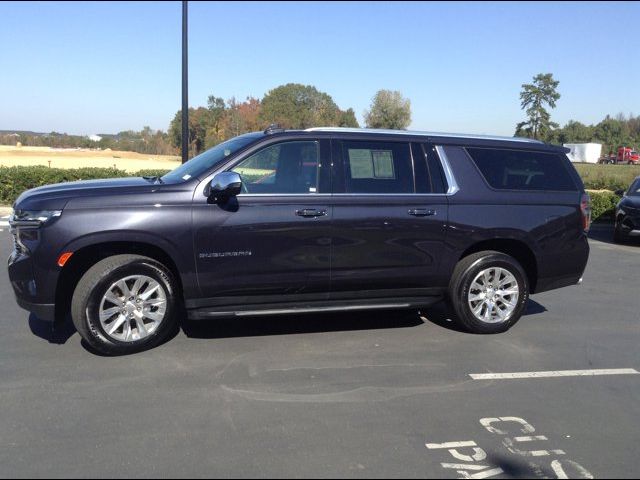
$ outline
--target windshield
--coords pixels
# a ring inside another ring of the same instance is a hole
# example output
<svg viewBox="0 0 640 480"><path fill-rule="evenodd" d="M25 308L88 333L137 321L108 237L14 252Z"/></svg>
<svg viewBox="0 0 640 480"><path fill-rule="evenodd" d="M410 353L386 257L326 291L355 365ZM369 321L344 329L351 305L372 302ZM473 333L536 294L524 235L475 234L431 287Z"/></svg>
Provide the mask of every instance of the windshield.
<svg viewBox="0 0 640 480"><path fill-rule="evenodd" d="M627 193L628 196L640 196L640 180L638 180L632 184L628 192Z"/></svg>
<svg viewBox="0 0 640 480"><path fill-rule="evenodd" d="M251 133L239 136L219 144L212 148L193 158L162 177L162 181L166 183L179 183L201 175L217 164L225 160L228 156L233 154L264 135L261 133Z"/></svg>

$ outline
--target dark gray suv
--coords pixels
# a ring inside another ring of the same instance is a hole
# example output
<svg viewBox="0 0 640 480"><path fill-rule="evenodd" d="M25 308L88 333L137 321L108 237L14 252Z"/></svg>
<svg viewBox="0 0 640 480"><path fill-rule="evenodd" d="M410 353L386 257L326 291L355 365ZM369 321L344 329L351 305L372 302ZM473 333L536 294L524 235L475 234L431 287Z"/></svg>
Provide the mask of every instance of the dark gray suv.
<svg viewBox="0 0 640 480"><path fill-rule="evenodd" d="M36 188L23 193L16 202L10 223L15 245L7 266L18 303L44 320L55 321L70 312L78 332L94 349L107 354L129 353L153 347L168 337L185 313L192 319L212 319L216 317L393 308L418 308L447 297L458 321L472 333L495 333L509 329L523 313L529 294L579 283L588 259L589 200L581 181L562 148L526 139L360 129L320 128L291 132L274 128L233 138L199 155L163 177L74 182Z"/></svg>

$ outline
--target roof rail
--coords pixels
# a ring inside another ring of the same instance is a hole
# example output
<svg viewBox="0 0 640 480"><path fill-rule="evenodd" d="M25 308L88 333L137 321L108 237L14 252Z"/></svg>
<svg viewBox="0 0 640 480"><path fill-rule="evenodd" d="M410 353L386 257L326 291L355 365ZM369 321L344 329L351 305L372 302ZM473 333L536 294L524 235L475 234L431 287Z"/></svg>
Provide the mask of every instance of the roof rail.
<svg viewBox="0 0 640 480"><path fill-rule="evenodd" d="M360 128L336 127L315 127L306 129L305 131L330 132L374 133L393 134L418 136L441 137L463 138L470 139L498 140L529 143L544 144L544 142L538 140L521 137L511 137L486 135L464 134L436 132L402 130L382 129Z"/></svg>
<svg viewBox="0 0 640 480"><path fill-rule="evenodd" d="M270 125L263 131L265 135L276 133L280 133L285 131L286 130L279 125L280 124L274 123Z"/></svg>

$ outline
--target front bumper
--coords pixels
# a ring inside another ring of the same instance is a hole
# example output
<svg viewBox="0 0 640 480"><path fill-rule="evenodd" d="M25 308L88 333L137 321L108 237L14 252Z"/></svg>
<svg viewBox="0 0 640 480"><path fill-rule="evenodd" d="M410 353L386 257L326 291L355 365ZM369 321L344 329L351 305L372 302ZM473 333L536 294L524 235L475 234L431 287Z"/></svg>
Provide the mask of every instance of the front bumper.
<svg viewBox="0 0 640 480"><path fill-rule="evenodd" d="M42 320L50 322L55 321L55 304L46 301L52 297L51 292L56 290L53 288L47 288L43 283L36 280L37 277L33 262L30 256L13 251L8 260L8 274L18 305L22 308L31 312Z"/></svg>
<svg viewBox="0 0 640 480"><path fill-rule="evenodd" d="M621 218L620 224L621 232L625 235L636 237L640 236L640 215L634 212L634 214L627 214Z"/></svg>
<svg viewBox="0 0 640 480"><path fill-rule="evenodd" d="M55 304L39 304L30 302L25 299L20 297L16 293L16 299L19 306L24 309L32 313L41 320L54 323L55 319Z"/></svg>

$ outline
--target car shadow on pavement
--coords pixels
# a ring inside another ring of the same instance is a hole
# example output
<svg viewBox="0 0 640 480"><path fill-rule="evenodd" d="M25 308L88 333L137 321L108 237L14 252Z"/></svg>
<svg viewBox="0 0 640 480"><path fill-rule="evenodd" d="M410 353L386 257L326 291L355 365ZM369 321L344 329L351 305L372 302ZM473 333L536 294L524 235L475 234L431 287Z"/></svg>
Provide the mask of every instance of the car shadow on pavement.
<svg viewBox="0 0 640 480"><path fill-rule="evenodd" d="M288 315L222 318L213 320L183 320L181 327L186 337L204 339L299 334L344 331L406 328L424 324L416 310L369 310L360 312L315 314L309 313L297 315Z"/></svg>
<svg viewBox="0 0 640 480"><path fill-rule="evenodd" d="M472 334L454 320L454 314L450 307L443 301L426 308L420 310L421 318L446 329L458 332ZM547 311L546 307L529 298L524 314L524 316L539 314Z"/></svg>
<svg viewBox="0 0 640 480"><path fill-rule="evenodd" d="M468 333L451 318L453 314L445 302L439 302L431 306L417 310L369 310L360 312L289 315L221 318L213 320L182 320L181 329L187 337L204 339L261 336L364 330L409 328L418 326L429 322L440 327L459 332ZM547 311L545 307L530 299L524 315L532 315Z"/></svg>
<svg viewBox="0 0 640 480"><path fill-rule="evenodd" d="M49 343L53 344L64 345L76 332L76 328L68 315L63 322L55 323L42 320L33 314L30 314L29 319L29 326L32 333L38 337L48 341Z"/></svg>
<svg viewBox="0 0 640 480"><path fill-rule="evenodd" d="M556 478L556 474L549 468L532 462L528 462L525 458L510 457L503 454L494 454L487 452L487 459L483 462L494 467L498 467L502 469L507 478Z"/></svg>
<svg viewBox="0 0 640 480"><path fill-rule="evenodd" d="M614 227L612 223L596 223L592 224L588 234L588 238L594 240L604 243L616 245L640 246L640 238L630 238L621 243L615 242L614 243L613 236Z"/></svg>

